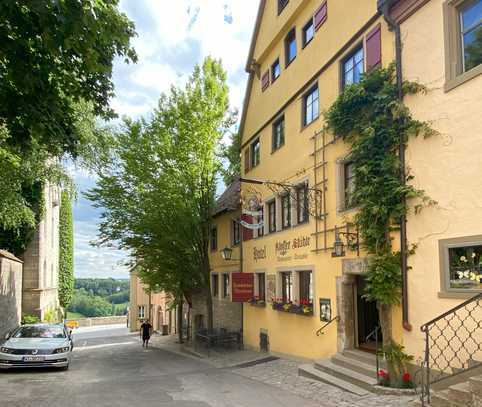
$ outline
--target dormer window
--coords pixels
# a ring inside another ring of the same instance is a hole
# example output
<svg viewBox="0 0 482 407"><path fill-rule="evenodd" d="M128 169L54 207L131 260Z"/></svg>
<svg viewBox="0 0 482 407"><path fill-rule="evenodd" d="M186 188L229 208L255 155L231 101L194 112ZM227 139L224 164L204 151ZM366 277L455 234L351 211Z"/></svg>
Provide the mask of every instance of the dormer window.
<svg viewBox="0 0 482 407"><path fill-rule="evenodd" d="M289 2L289 0L278 0L278 15L280 15Z"/></svg>

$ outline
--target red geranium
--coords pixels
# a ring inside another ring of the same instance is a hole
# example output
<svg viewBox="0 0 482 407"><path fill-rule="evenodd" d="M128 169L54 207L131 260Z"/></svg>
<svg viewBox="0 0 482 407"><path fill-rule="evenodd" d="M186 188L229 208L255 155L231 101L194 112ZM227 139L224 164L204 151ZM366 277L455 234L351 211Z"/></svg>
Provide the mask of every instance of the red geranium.
<svg viewBox="0 0 482 407"><path fill-rule="evenodd" d="M385 370L381 369L380 369L377 374L379 378L380 377L382 378L386 378L388 377L388 373Z"/></svg>
<svg viewBox="0 0 482 407"><path fill-rule="evenodd" d="M411 381L411 377L410 373L406 372L402 375L402 381L405 382L409 382Z"/></svg>

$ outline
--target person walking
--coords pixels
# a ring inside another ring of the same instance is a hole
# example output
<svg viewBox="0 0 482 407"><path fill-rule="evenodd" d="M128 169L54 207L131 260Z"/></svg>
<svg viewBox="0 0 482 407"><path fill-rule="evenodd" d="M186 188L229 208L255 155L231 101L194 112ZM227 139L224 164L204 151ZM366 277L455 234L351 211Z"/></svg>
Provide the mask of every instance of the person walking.
<svg viewBox="0 0 482 407"><path fill-rule="evenodd" d="M143 344L142 346L147 348L149 343L152 326L149 322L148 320L143 320L145 321L141 324L140 331L140 335L142 338Z"/></svg>

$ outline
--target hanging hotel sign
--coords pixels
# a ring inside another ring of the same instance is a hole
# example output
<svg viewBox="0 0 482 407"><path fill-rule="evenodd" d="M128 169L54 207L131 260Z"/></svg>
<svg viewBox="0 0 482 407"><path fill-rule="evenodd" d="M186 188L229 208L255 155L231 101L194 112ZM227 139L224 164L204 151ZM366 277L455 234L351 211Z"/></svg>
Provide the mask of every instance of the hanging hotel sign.
<svg viewBox="0 0 482 407"><path fill-rule="evenodd" d="M232 302L247 302L253 299L254 295L254 273L232 273Z"/></svg>
<svg viewBox="0 0 482 407"><path fill-rule="evenodd" d="M292 251L304 248L310 246L311 238L308 236L302 236L291 240L285 240L276 242L275 247L275 251L278 261L285 261L294 259L297 260L305 259L308 257L308 253L301 253L303 254L295 253ZM294 256L291 256L292 252Z"/></svg>
<svg viewBox="0 0 482 407"><path fill-rule="evenodd" d="M264 228L263 222L257 223L255 224L249 223L243 220L241 220L240 223L243 227L249 229L253 230L262 228L263 226Z"/></svg>

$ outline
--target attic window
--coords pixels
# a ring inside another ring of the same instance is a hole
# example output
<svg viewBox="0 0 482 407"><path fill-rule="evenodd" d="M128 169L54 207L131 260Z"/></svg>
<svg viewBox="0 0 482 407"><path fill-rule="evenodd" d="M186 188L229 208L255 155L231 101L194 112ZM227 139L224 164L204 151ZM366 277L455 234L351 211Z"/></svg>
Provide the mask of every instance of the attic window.
<svg viewBox="0 0 482 407"><path fill-rule="evenodd" d="M285 7L286 7L289 2L289 0L278 0L278 15L280 15Z"/></svg>

